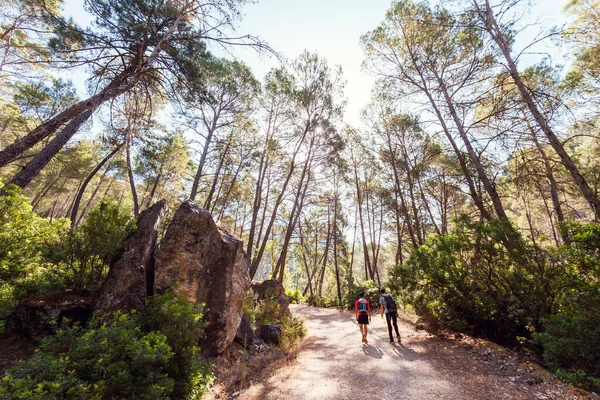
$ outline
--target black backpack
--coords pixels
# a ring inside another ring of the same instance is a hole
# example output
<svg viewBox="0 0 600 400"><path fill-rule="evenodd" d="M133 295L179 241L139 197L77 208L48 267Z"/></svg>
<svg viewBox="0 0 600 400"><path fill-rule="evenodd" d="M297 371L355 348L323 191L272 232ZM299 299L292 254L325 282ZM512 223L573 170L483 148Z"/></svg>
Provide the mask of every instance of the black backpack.
<svg viewBox="0 0 600 400"><path fill-rule="evenodd" d="M385 294L383 295L388 314L397 312L397 307L395 302L393 298L390 294Z"/></svg>

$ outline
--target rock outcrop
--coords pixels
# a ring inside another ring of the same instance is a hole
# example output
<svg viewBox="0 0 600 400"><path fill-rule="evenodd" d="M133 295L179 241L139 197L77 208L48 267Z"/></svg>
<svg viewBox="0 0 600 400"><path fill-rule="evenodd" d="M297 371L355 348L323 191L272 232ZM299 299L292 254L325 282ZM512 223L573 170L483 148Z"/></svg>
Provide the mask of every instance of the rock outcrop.
<svg viewBox="0 0 600 400"><path fill-rule="evenodd" d="M111 265L108 275L101 288L95 310L102 315L108 315L118 310L125 311L135 310L140 311L145 309L147 296L152 294L154 279L154 265L157 249L158 231L162 220L167 210L167 200L162 200L140 214L138 218L136 230L127 237L124 243L124 251L116 261Z"/></svg>
<svg viewBox="0 0 600 400"><path fill-rule="evenodd" d="M256 296L258 301L271 301L276 302L279 306L279 314L273 316L276 320L286 316L290 316L291 314L289 310L289 303L285 294L285 290L282 284L276 280L265 280L265 281L252 284L252 289Z"/></svg>
<svg viewBox="0 0 600 400"><path fill-rule="evenodd" d="M59 328L67 321L71 324L76 322L85 324L89 319L97 299L95 293L83 292L59 292L50 294L31 297L24 300L14 309L7 319L6 327L34 341L38 342L45 336L52 333Z"/></svg>
<svg viewBox="0 0 600 400"><path fill-rule="evenodd" d="M242 305L245 295L251 284L248 265L242 242L217 226L209 212L201 208L192 201L186 201L177 210L166 232L157 254L155 265L155 276L154 289L156 294L170 289L191 301L206 304L206 319L205 336L200 343L203 354L211 356L218 355L233 341L242 317Z"/></svg>

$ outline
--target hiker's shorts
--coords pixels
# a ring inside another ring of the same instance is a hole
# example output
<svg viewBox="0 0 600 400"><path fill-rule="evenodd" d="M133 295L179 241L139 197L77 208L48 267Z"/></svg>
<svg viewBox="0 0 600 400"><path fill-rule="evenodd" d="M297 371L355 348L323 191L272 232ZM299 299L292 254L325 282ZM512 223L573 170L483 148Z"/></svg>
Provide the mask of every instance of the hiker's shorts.
<svg viewBox="0 0 600 400"><path fill-rule="evenodd" d="M359 314L358 319L358 324L369 324L369 318L367 314Z"/></svg>

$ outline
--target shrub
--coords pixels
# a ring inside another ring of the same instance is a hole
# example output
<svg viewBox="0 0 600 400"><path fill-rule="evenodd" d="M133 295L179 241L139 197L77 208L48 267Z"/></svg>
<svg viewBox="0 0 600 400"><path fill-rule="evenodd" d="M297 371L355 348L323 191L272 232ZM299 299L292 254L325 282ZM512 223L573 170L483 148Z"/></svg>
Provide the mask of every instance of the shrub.
<svg viewBox="0 0 600 400"><path fill-rule="evenodd" d="M19 301L27 297L67 289L78 290L82 289L95 290L100 286L106 274L111 260L120 252L124 238L134 227L134 220L130 214L119 209L117 205L106 200L92 210L84 223L75 232L69 231L67 219L56 219L52 222L39 216L33 211L28 198L22 195L20 188L12 185L5 188L5 195L0 197L0 319L4 319Z"/></svg>
<svg viewBox="0 0 600 400"><path fill-rule="evenodd" d="M281 328L282 333L280 339L280 347L286 351L291 350L297 343L303 339L306 334L306 329L301 319L293 316L288 317L284 317L279 324Z"/></svg>
<svg viewBox="0 0 600 400"><path fill-rule="evenodd" d="M256 314L255 309L256 297L253 290L251 288L246 294L243 303L243 313L249 320L252 323L256 322Z"/></svg>
<svg viewBox="0 0 600 400"><path fill-rule="evenodd" d="M373 313L378 307L380 295L379 290L380 289L375 281L371 280L366 280L362 284L354 285L349 289L345 302L348 309L354 310L355 303L358 298L361 291L365 291L365 298L370 302Z"/></svg>
<svg viewBox="0 0 600 400"><path fill-rule="evenodd" d="M121 252L124 239L135 227L135 222L131 214L120 209L116 203L105 199L92 210L85 221L75 232L69 231L61 241L48 248L47 257L56 266L52 271L54 279L60 282L63 287L75 290L93 290L98 289L107 274L109 265L113 258Z"/></svg>
<svg viewBox="0 0 600 400"><path fill-rule="evenodd" d="M569 383L576 384L590 390L600 392L600 291L595 290L585 293L578 293L571 298L561 311L556 314L548 316L544 321L544 331L535 335L543 346L543 357L545 365L556 372L561 378Z"/></svg>
<svg viewBox="0 0 600 400"><path fill-rule="evenodd" d="M141 398L151 399L182 398L199 398L204 389L211 379L206 365L201 362L197 342L200 331L200 314L196 307L185 300L169 295L154 297L143 316L136 313L118 314L107 324L94 319L85 329L78 326L61 330L56 335L43 338L40 348L30 360L22 362L9 370L0 384L0 393L15 399L102 399L107 398L118 399Z"/></svg>
<svg viewBox="0 0 600 400"><path fill-rule="evenodd" d="M417 313L429 319L437 320L447 327L489 337L498 341L516 344L516 336L531 338L531 332L541 328L541 318L552 311L556 297L563 283L559 275L560 268L543 252L516 238L517 248L509 252L502 244L502 238L510 236L512 231L505 224L495 221L483 223L473 222L465 217L458 219L452 232L447 235L431 235L424 244L415 250L404 264L395 267L391 274L392 291L399 294L403 302L412 305Z"/></svg>
<svg viewBox="0 0 600 400"><path fill-rule="evenodd" d="M147 312L144 314L143 327L145 331L157 331L163 333L166 337L166 341L175 354L166 367L166 371L170 377L174 379L176 383L173 393L173 397L180 398L194 399L199 398L214 378L210 372L209 365L202 361L198 344L198 340L203 335L202 322L202 306L190 302L184 298L176 296L170 293L152 296L149 300Z"/></svg>
<svg viewBox="0 0 600 400"><path fill-rule="evenodd" d="M12 185L4 188L5 195L0 197L0 320L6 317L21 299L31 296L61 289L61 285L50 277L49 273L54 267L45 257L48 246L60 243L62 239L68 232L68 226L65 220L58 219L51 222L34 213L28 199L21 194L21 189L16 186Z"/></svg>
<svg viewBox="0 0 600 400"><path fill-rule="evenodd" d="M600 393L600 224L595 223L589 224L567 223L560 227L570 236L571 244L561 246L556 255L568 279L565 280L565 287L557 301L559 307L559 311L544 318L543 331L534 335L543 347L544 364L565 381Z"/></svg>
<svg viewBox="0 0 600 400"><path fill-rule="evenodd" d="M261 324L265 324L278 323L281 319L283 315L282 306L276 298L271 299L264 299L257 301L255 308L255 322Z"/></svg>
<svg viewBox="0 0 600 400"><path fill-rule="evenodd" d="M286 297L290 304L298 304L306 300L304 296L302 294L299 289L292 290L290 289L286 289L285 292Z"/></svg>

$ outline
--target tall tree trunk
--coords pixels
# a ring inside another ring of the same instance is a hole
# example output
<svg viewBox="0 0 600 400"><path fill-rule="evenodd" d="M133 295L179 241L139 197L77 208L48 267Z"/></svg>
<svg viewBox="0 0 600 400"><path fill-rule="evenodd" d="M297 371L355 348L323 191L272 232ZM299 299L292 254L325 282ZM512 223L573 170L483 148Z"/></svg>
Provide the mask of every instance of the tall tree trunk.
<svg viewBox="0 0 600 400"><path fill-rule="evenodd" d="M75 230L77 226L77 215L80 203L83 195L89 183L100 169L104 166L104 164L108 161L122 148L123 144L120 144L102 159L100 163L96 166L86 178L83 183L75 198L70 217L71 223L71 230Z"/></svg>
<svg viewBox="0 0 600 400"><path fill-rule="evenodd" d="M334 267L335 271L336 285L338 297L338 304L341 305L343 304L342 300L341 285L339 268L338 261L338 253L337 242L338 244L337 235L338 231L337 230L338 205L338 201L337 184L334 193L334 208L333 215L334 213L333 228L333 245Z"/></svg>
<svg viewBox="0 0 600 400"><path fill-rule="evenodd" d="M247 252L248 259L252 260L254 245L254 237L255 235L259 212L262 205L262 197L263 187L268 161L268 157L263 153L261 156L259 167L259 171L256 183L254 195L251 220L249 230L249 234L246 254ZM264 208L266 211L266 204ZM269 192L265 195L268 196Z"/></svg>
<svg viewBox="0 0 600 400"><path fill-rule="evenodd" d="M225 161L229 148L231 144L231 139L229 139L224 150L222 155L219 160L219 163L215 172L215 175L209 193L205 202L204 207L207 210L209 210L212 200L220 175L221 170Z"/></svg>
<svg viewBox="0 0 600 400"><path fill-rule="evenodd" d="M436 233L440 236L441 232L440 229L437 224L434 217L429 204L425 195L420 179L417 179L417 184L423 204L429 216ZM425 231L423 236L425 237Z"/></svg>
<svg viewBox="0 0 600 400"><path fill-rule="evenodd" d="M93 200L99 191L109 169L110 169L110 164L105 170L101 176L98 183L91 194L78 217L76 225L79 225L81 222Z"/></svg>
<svg viewBox="0 0 600 400"><path fill-rule="evenodd" d="M307 278L307 285L303 293L303 297L306 295L307 289L310 290L310 297L314 299L314 294L312 282L312 277L310 272L308 260L306 256L307 248L305 244L304 237L302 231L301 221L299 221L298 226L300 243L302 251L302 256L303 262L305 266Z"/></svg>
<svg viewBox="0 0 600 400"><path fill-rule="evenodd" d="M474 203L479 210L482 218L489 221L494 219L485 206L472 178L463 153L457 145L451 133L444 117L437 103L428 87L428 83L413 58L413 63L417 70L422 85L421 89L427 97L430 104L446 137L454 151L457 157L465 179L469 187L469 191Z"/></svg>
<svg viewBox="0 0 600 400"><path fill-rule="evenodd" d="M331 239L331 225L329 207L328 205L328 212L327 231L327 235L324 253L323 257L321 270L320 274L318 287L317 291L320 298L322 297L322 291L324 280L325 271L327 264Z"/></svg>
<svg viewBox="0 0 600 400"><path fill-rule="evenodd" d="M62 176L62 173L65 171L66 167L65 165L59 172L55 180L52 181L43 188L36 196L32 202L32 209L34 212L42 199L55 184L59 181Z"/></svg>
<svg viewBox="0 0 600 400"><path fill-rule="evenodd" d="M128 134L126 140L126 161L128 176L129 183L132 195L133 202L134 208L134 216L137 218L139 215L139 203L135 183L132 166L131 159L131 136L132 135Z"/></svg>
<svg viewBox="0 0 600 400"><path fill-rule="evenodd" d="M208 152L214 133L216 130L216 120L214 120L211 128L208 130L207 135L201 156L198 166L197 171L194 178L190 195L190 199L194 202L197 195L199 183L202 176L204 165L205 165Z"/></svg>
<svg viewBox="0 0 600 400"><path fill-rule="evenodd" d="M273 277L283 283L285 267L290 240L302 210L307 191L309 186L311 177L312 153L313 142L311 141L308 158L304 165L293 207L290 214L290 219L287 227L283 245L276 266Z"/></svg>
<svg viewBox="0 0 600 400"><path fill-rule="evenodd" d="M274 224L280 204L283 202L284 195L290 180L295 170L295 166L296 158L305 139L311 128L310 122L307 122L304 130L294 150L289 170L285 180L282 186L281 191L275 202L274 207L261 244L259 249L253 260L251 260L250 271L250 276L253 277L257 270L265 250L268 241L268 237Z"/></svg>
<svg viewBox="0 0 600 400"><path fill-rule="evenodd" d="M357 196L357 203L359 218L361 234L363 251L365 266L365 280L369 280L369 272L371 269L368 249L367 246L364 226L363 211L362 207L363 203L363 197L360 186L360 182L356 165L354 165L354 177Z"/></svg>
<svg viewBox="0 0 600 400"><path fill-rule="evenodd" d="M444 97L446 104L461 138L465 146L479 178L483 184L485 190L492 202L494 209L499 220L509 223L509 220L506 214L499 195L494 184L489 178L481 161L478 155L473 147L462 122L458 116L458 114L454 106L454 102L448 92L444 82L436 75L440 89Z"/></svg>
<svg viewBox="0 0 600 400"><path fill-rule="evenodd" d="M556 218L559 224L564 222L564 216L560 202L557 182L554 176L553 170L549 160L543 147L540 143L533 128L524 112L523 114L532 139L543 161L550 189L551 198ZM564 243L570 243L570 237L560 229L562 239Z"/></svg>
<svg viewBox="0 0 600 400"><path fill-rule="evenodd" d="M163 166L162 162L160 167L159 172L156 177L152 186L152 188L148 197L148 199L146 203L146 208L150 207L155 196L156 192L157 189L162 177L163 173L162 168L164 167Z"/></svg>
<svg viewBox="0 0 600 400"><path fill-rule="evenodd" d="M485 11L481 9L477 0L472 0L478 14L486 29L493 41L497 44L503 55L507 63L507 68L516 85L523 100L538 125L561 160L562 163L570 174L575 184L589 204L593 211L596 220L600 220L600 199L587 182L565 149L558 137L550 126L535 102L532 95L521 78L515 62L512 57L509 43L504 36L494 16L494 11L490 5L488 0L485 1Z"/></svg>
<svg viewBox="0 0 600 400"><path fill-rule="evenodd" d="M8 184L14 184L22 188L26 187L64 146L85 122L91 117L93 110L88 110L71 120L33 159L14 176Z"/></svg>

